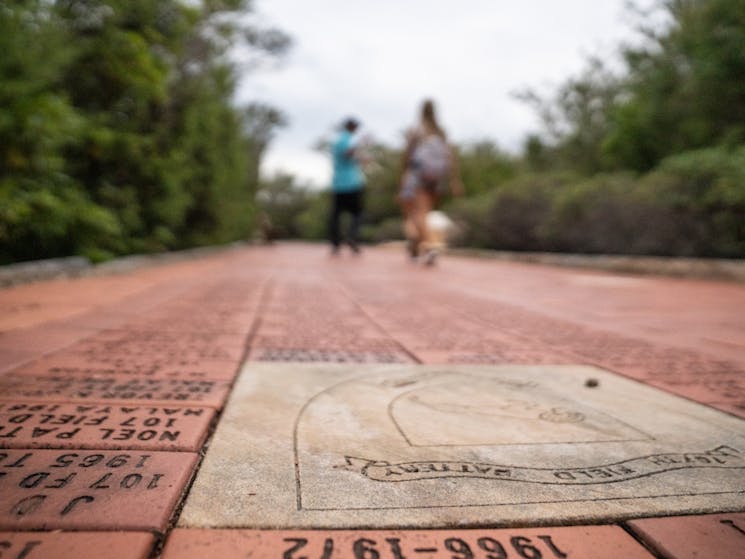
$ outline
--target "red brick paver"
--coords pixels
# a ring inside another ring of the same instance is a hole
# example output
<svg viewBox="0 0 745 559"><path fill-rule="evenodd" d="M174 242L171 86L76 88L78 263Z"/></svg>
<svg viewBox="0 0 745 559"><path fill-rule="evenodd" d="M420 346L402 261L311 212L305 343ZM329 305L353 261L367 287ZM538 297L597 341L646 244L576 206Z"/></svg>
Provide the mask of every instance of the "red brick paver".
<svg viewBox="0 0 745 559"><path fill-rule="evenodd" d="M0 454L0 465L3 475L0 480L0 529L8 530L31 529L134 530L164 530L197 461L197 456L192 453L172 453L135 451L29 450L6 450Z"/></svg>
<svg viewBox="0 0 745 559"><path fill-rule="evenodd" d="M636 520L628 523L633 532L659 552L666 558L677 559L694 559L716 557L738 559L745 558L745 513L731 513L727 514L658 518Z"/></svg>
<svg viewBox="0 0 745 559"><path fill-rule="evenodd" d="M149 557L155 543L155 537L151 534L135 532L56 532L52 533L32 532L0 532L0 557L11 559L79 559L86 557L101 557L111 559L145 559Z"/></svg>
<svg viewBox="0 0 745 559"><path fill-rule="evenodd" d="M356 559L362 557L375 557L381 559L421 558L432 559L468 558L479 559L517 559L521 558L548 559L653 559L651 555L620 528L609 526L482 530L381 531L271 531L231 530L174 530L165 548L164 559L204 559L212 557L223 559L241 559L245 557L284 557L289 558L312 557L333 557L337 559Z"/></svg>
<svg viewBox="0 0 745 559"><path fill-rule="evenodd" d="M144 405L148 404L165 406L176 405L222 407L228 395L230 385L229 381L198 380L174 378L160 379L118 374L106 375L75 374L65 370L60 370L44 376L28 375L6 375L0 378L0 401L69 402Z"/></svg>
<svg viewBox="0 0 745 559"><path fill-rule="evenodd" d="M592 364L745 419L745 286L732 283L618 275L447 256L433 269L408 264L402 250L370 249L360 257L330 258L323 246L283 245L229 250L219 254L107 276L43 282L0 290L0 529L0 555L12 557L148 557L164 537L198 463L213 416L224 406L242 360L295 362ZM646 519L610 526L430 532L286 532L174 530L166 542L165 557L234 557L258 548L276 557L373 557L373 547L382 558L419 557L651 557L644 545L666 559L694 557L745 557L742 511L719 516ZM125 530L129 532L51 532L61 530Z"/></svg>
<svg viewBox="0 0 745 559"><path fill-rule="evenodd" d="M203 407L113 405L25 402L0 402L0 446L8 448L56 448L167 450L199 451L206 437L209 425L214 416L214 409Z"/></svg>

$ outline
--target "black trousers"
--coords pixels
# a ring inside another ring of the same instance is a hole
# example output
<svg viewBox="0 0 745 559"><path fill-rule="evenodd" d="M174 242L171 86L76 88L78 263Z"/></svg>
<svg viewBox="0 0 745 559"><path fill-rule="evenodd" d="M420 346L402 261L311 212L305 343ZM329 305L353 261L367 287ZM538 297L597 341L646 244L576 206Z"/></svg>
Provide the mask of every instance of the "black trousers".
<svg viewBox="0 0 745 559"><path fill-rule="evenodd" d="M339 247L342 241L340 224L342 213L349 213L351 216L346 241L353 247L357 246L360 225L362 216L363 206L363 188L352 192L332 193L332 206L329 224L329 235L331 243L335 247Z"/></svg>

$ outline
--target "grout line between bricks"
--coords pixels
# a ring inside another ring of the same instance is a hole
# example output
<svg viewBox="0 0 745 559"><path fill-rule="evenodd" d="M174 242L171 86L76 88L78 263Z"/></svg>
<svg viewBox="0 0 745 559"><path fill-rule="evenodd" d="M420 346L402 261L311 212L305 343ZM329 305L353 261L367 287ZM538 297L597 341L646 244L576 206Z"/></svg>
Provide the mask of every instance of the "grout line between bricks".
<svg viewBox="0 0 745 559"><path fill-rule="evenodd" d="M412 359L415 364L422 364L423 362L414 352L410 350L399 340L395 337L385 328L368 312L364 306L355 299L345 285L338 280L334 280L334 281L344 295L355 307L359 309L362 314L383 333L389 338L394 341L401 351Z"/></svg>
<svg viewBox="0 0 745 559"><path fill-rule="evenodd" d="M235 373L230 383L230 387L224 403L216 412L208 428L207 434L201 447L197 452L198 460L190 478L184 488L163 534L156 534L156 542L149 556L150 559L158 559L161 555L170 534L177 524L179 519L208 450L236 383L249 357L252 342L261 323L269 295L274 285L274 277L265 280L260 288L259 301L256 306L254 316L244 340L243 352Z"/></svg>
<svg viewBox="0 0 745 559"><path fill-rule="evenodd" d="M646 540L639 534L636 533L631 527L627 525L627 521L618 522L618 526L628 534L641 546L657 559L675 559L662 554L659 550Z"/></svg>

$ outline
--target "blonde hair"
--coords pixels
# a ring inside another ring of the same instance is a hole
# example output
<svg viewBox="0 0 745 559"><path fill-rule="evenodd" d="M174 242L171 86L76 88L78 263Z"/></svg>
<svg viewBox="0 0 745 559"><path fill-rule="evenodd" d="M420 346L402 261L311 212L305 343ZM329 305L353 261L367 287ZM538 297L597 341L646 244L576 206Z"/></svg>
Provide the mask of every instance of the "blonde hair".
<svg viewBox="0 0 745 559"><path fill-rule="evenodd" d="M426 133L435 134L445 139L445 133L438 123L437 121L434 103L431 99L426 99L422 105L420 119L421 124Z"/></svg>

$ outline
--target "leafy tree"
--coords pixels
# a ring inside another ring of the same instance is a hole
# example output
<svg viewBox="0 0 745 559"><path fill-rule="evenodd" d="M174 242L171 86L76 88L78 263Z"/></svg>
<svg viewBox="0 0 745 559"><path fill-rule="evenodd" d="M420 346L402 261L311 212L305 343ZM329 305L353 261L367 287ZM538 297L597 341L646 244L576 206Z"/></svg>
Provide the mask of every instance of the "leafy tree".
<svg viewBox="0 0 745 559"><path fill-rule="evenodd" d="M118 224L111 213L93 203L79 182L69 174L63 154L65 149L74 144L85 124L84 118L72 103L68 94L59 90L64 78L63 70L76 53L67 33L56 25L43 0L0 4L0 104L0 263L32 257L45 257L71 253L82 248L91 246L96 235L118 235Z"/></svg>
<svg viewBox="0 0 745 559"><path fill-rule="evenodd" d="M391 148L379 143L366 148L371 162L364 166L366 178L365 211L364 216L365 228L368 232L387 219L399 217L401 212L397 199L399 187L401 153L399 149Z"/></svg>
<svg viewBox="0 0 745 559"><path fill-rule="evenodd" d="M547 141L543 141L537 136L530 137L525 146L527 158L532 158L533 166L570 169L590 174L604 170L608 167L604 152L604 142L611 130L611 112L622 94L620 79L609 71L601 60L592 58L580 76L571 78L561 85L555 95L545 98L533 90L526 90L517 94L518 98L532 105L539 114L547 135Z"/></svg>
<svg viewBox="0 0 745 559"><path fill-rule="evenodd" d="M501 151L493 141L483 140L460 147L459 154L460 171L464 183L470 195L477 195L492 190L498 185L514 177L518 171L518 165L514 157Z"/></svg>
<svg viewBox="0 0 745 559"><path fill-rule="evenodd" d="M232 54L240 47L257 62L275 57L288 47L289 39L277 30L256 28L245 16L252 8L249 0L205 0L199 3L174 0L38 0L0 5L0 47L5 51L0 66L0 257L4 261L80 253L98 258L130 252L160 250L243 238L252 230L253 196L258 178L258 159L280 118L268 107L237 108L232 104L238 70Z"/></svg>
<svg viewBox="0 0 745 559"><path fill-rule="evenodd" d="M259 210L271 228L273 238L296 238L305 236L302 225L299 220L301 214L307 211L313 200L318 194L302 187L296 183L294 176L284 173L280 173L269 179L262 181L256 195L256 199Z"/></svg>
<svg viewBox="0 0 745 559"><path fill-rule="evenodd" d="M581 75L567 80L552 97L544 98L529 89L518 96L535 106L544 124L546 139L555 166L573 169L588 174L606 170L631 169L639 172L648 171L667 156L684 151L724 143L732 145L745 141L745 0L660 0L648 13L640 10L639 43L621 49L626 68L620 76L610 72L601 61L592 58ZM663 27L651 27L648 20L667 22Z"/></svg>
<svg viewBox="0 0 745 559"><path fill-rule="evenodd" d="M666 0L658 5L658 10L664 10L671 24L662 31L644 29L646 40L641 46L625 48L624 54L628 67L628 78L625 88L625 100L617 105L612 114L615 129L606 139L606 148L620 166L641 170L650 169L665 156L687 150L725 142L730 143L745 141L745 14L745 0Z"/></svg>

